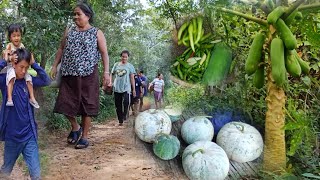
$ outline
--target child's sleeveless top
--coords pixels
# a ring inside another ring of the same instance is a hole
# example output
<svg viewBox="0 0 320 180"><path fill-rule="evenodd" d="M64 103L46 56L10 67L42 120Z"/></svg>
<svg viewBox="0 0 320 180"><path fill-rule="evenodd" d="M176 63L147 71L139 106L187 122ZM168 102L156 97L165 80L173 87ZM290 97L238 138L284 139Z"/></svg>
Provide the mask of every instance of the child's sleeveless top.
<svg viewBox="0 0 320 180"><path fill-rule="evenodd" d="M8 42L6 49L8 49L11 45L11 51L15 51L19 48L25 48L25 47L21 42L19 46L19 47L14 46L14 44L10 42L9 44Z"/></svg>
<svg viewBox="0 0 320 180"><path fill-rule="evenodd" d="M8 50L10 47L11 51L15 51L19 48L25 48L25 47L21 42L19 46L20 47L17 47L12 43L11 42L7 44L6 49ZM2 70L0 74L4 72L8 72L8 69L6 68L4 68L3 71ZM7 66L7 67L11 68L9 67L13 67L12 63L8 63Z"/></svg>
<svg viewBox="0 0 320 180"><path fill-rule="evenodd" d="M61 72L62 76L69 76L67 75L76 76L86 76L90 75L93 71L95 66L101 58L101 56L98 47L97 35L98 29L93 27L85 31L77 31L75 26L72 26L69 31L66 39L66 43L61 61Z"/></svg>

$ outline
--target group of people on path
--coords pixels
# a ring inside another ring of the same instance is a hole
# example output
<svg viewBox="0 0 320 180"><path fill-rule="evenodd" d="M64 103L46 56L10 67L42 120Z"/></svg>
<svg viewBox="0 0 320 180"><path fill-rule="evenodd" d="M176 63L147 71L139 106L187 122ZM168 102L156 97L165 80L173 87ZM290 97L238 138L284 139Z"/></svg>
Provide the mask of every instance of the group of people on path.
<svg viewBox="0 0 320 180"><path fill-rule="evenodd" d="M116 62L112 68L110 79L114 78L113 88L116 111L120 127L127 120L129 113L129 108L130 106L134 108L134 113L137 113L137 107L139 100L140 102L140 97L143 97L144 89L142 83L146 83L145 75L144 77L145 81L142 82L142 80L136 72L134 66L130 63L128 61L130 55L129 51L125 50L120 53L121 58L120 62Z"/></svg>
<svg viewBox="0 0 320 180"><path fill-rule="evenodd" d="M159 74L148 86L148 82L147 77L143 74L143 70L137 71L135 70L134 66L130 63L128 61L130 55L129 51L125 50L120 53L121 58L120 62L116 62L112 68L110 78L114 78L113 88L116 111L119 123L119 126L123 126L123 123L128 119L130 106L132 110L132 114L136 116L137 114L143 110L143 99L151 89L153 87L155 103L157 109L161 107L161 103L164 91L164 86L163 75Z"/></svg>
<svg viewBox="0 0 320 180"><path fill-rule="evenodd" d="M134 113L138 114L137 109L142 110L144 96L153 86L156 108L160 108L164 89L163 75L159 74L147 87L147 79L144 75L142 69L138 74L132 64L128 62L130 54L126 49L120 53L121 60L113 65L110 73L109 68L109 60L105 36L101 30L91 25L93 20L94 12L87 3L81 2L76 5L74 9L74 26L68 27L65 31L55 57L50 73L50 77L46 74L45 70L36 63L34 57L25 47L21 41L23 33L23 28L17 24L10 25L8 29L8 38L10 42L6 47L0 60L0 69L6 69L6 72L0 73L0 87L2 94L2 102L0 114L0 140L4 142L4 151L3 164L0 170L0 178L9 176L18 157L22 154L27 165L32 180L36 180L41 179L40 163L37 139L37 125L34 114L34 108L39 108L39 105L35 98L33 91L34 87L48 86L51 82L51 80L56 78L58 71L61 75L58 95L55 104L53 112L62 114L67 118L71 125L71 130L67 138L67 143L72 145L77 149L83 149L89 147L89 141L88 139L92 118L98 115L99 111L99 79L98 62L102 59L103 72L102 77L102 89L113 87L114 99L118 119L120 127L128 117L130 102L133 102L134 109ZM34 70L38 73L36 77L29 75L27 71L30 66ZM81 125L75 118L81 116ZM61 67L59 71L57 67L60 63Z"/></svg>

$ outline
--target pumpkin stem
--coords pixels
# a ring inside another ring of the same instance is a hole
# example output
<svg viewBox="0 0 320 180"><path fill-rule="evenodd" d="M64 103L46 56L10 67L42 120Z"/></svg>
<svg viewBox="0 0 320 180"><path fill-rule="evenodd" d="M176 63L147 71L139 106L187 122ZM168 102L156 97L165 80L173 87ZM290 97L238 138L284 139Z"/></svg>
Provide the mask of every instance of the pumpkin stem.
<svg viewBox="0 0 320 180"><path fill-rule="evenodd" d="M197 150L196 151L192 153L192 157L194 157L195 154L199 152L201 152L203 155L204 151L203 149L199 149Z"/></svg>
<svg viewBox="0 0 320 180"><path fill-rule="evenodd" d="M150 109L148 110L150 114L156 114L157 112L157 110L155 109Z"/></svg>
<svg viewBox="0 0 320 180"><path fill-rule="evenodd" d="M244 131L244 126L241 124L235 123L236 128L242 132Z"/></svg>

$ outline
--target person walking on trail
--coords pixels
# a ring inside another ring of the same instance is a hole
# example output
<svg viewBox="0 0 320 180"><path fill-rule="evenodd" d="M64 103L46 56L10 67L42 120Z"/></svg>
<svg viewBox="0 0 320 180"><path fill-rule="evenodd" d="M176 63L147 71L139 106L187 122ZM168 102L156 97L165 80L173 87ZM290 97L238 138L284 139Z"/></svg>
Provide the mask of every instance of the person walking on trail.
<svg viewBox="0 0 320 180"><path fill-rule="evenodd" d="M98 63L101 58L104 71L102 75L103 81L103 90L108 86L111 86L109 72L109 60L105 36L101 30L91 25L93 21L94 12L88 4L81 2L76 5L73 11L74 15L73 19L75 24L65 30L62 41L56 55L50 74L52 79L54 79L57 73L57 66L61 61L61 78L58 96L54 108L54 112L62 114L70 121L72 129L67 138L67 143L74 145L76 149L81 149L89 147L88 133L92 118L98 115L99 109L99 78ZM76 119L77 116L81 116L82 126L79 125Z"/></svg>
<svg viewBox="0 0 320 180"><path fill-rule="evenodd" d="M152 86L153 86L155 105L156 105L156 109L158 109L162 107L162 102L164 91L164 86L165 84L164 83L163 76L160 72L155 79L149 84L148 90L150 91L151 87Z"/></svg>
<svg viewBox="0 0 320 180"><path fill-rule="evenodd" d="M16 78L13 88L13 100L16 104L13 106L5 106L8 96L7 92L6 79L7 74L0 74L0 86L3 99L0 112L0 140L4 142L3 164L0 171L0 178L4 179L10 176L16 161L20 154L22 154L28 168L31 180L38 180L41 176L39 154L37 140L38 136L37 131L37 124L35 119L33 106L29 103L29 93L27 90L27 82L24 78L30 65L37 73L37 77L32 77L33 86L36 87L46 86L50 84L50 79L44 70L34 61L33 57L29 51L20 47L10 56L7 55L5 59L9 59L14 62L13 65ZM1 69L8 65L6 61L0 59L0 69Z"/></svg>
<svg viewBox="0 0 320 180"><path fill-rule="evenodd" d="M135 85L136 95L134 98L132 94L131 95L131 101L132 99L131 104L132 114L135 116L139 115L138 114L138 110L139 102L141 98L143 95L143 91L144 91L141 80L139 76L140 75L135 74L134 77L135 81Z"/></svg>
<svg viewBox="0 0 320 180"><path fill-rule="evenodd" d="M132 97L136 97L135 80L134 78L135 70L134 66L130 63L129 64L128 59L130 55L129 51L125 50L123 50L120 55L121 59L121 61L115 63L111 71L111 80L113 76L114 78L113 89L114 94L114 98L116 109L117 116L119 123L118 125L121 126L123 125L123 122L127 120L129 112L130 101L130 94L132 93Z"/></svg>
<svg viewBox="0 0 320 180"><path fill-rule="evenodd" d="M142 112L143 104L143 100L144 96L147 96L148 88L148 80L146 76L144 75L144 71L142 70L140 70L138 76L139 74L139 78L140 78L143 89L143 94L140 98L139 107L139 111Z"/></svg>
<svg viewBox="0 0 320 180"><path fill-rule="evenodd" d="M20 24L12 24L10 25L9 25L7 30L8 36L10 43L7 44L6 49L7 53L11 54L12 52L16 51L17 48L22 48L26 47L21 42L23 32L22 27ZM12 96L13 86L16 79L15 73L14 69L12 65L13 62L8 62L8 66L4 69L6 69L7 77L6 83L8 87L7 89L8 91L7 96L8 94L8 99L6 103L6 106L14 106L14 102L12 100ZM35 98L34 93L32 82L32 79L30 74L26 73L25 79L26 79L28 89L30 96L30 101L29 99L30 104L36 108L39 108L39 105ZM3 59L4 57L5 56L3 52Z"/></svg>

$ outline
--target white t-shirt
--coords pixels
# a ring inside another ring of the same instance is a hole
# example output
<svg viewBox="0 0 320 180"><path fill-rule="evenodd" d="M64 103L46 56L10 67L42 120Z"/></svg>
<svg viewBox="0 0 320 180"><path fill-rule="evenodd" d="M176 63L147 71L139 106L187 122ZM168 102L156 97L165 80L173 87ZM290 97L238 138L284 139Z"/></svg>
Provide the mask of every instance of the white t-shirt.
<svg viewBox="0 0 320 180"><path fill-rule="evenodd" d="M161 78L161 80L158 78L156 78L150 83L153 84L154 87L154 91L158 92L162 92L162 88L164 87L164 82Z"/></svg>

